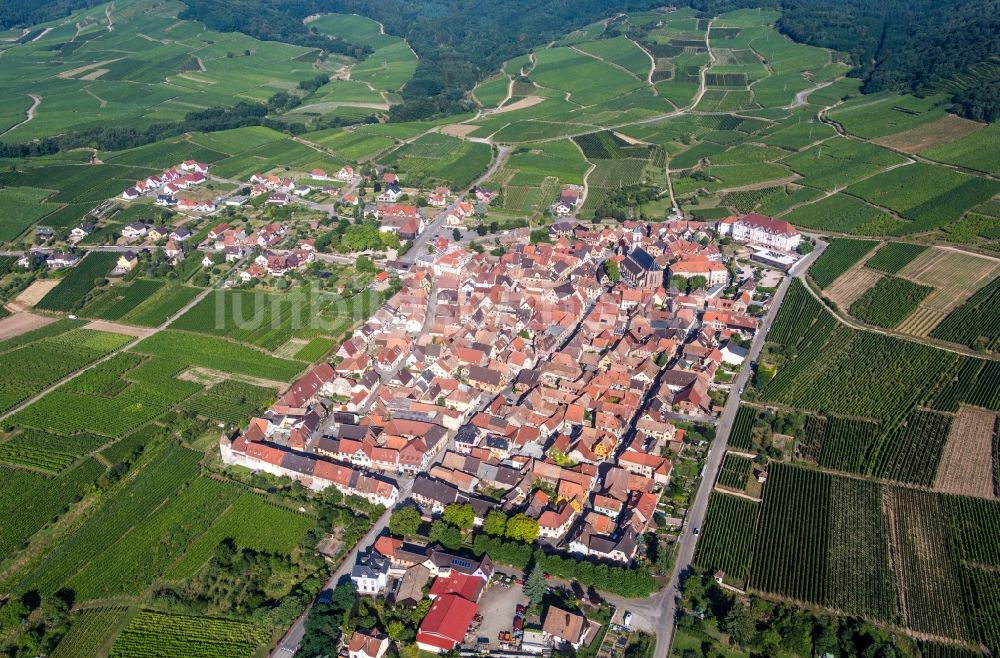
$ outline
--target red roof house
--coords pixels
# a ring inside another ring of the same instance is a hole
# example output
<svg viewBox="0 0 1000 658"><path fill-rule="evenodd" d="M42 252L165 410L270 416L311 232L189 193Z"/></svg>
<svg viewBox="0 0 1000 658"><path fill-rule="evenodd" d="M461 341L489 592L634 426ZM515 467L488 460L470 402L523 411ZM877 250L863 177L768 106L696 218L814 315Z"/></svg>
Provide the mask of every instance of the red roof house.
<svg viewBox="0 0 1000 658"><path fill-rule="evenodd" d="M417 648L434 653L441 653L453 650L463 642L467 631L478 609L478 605L455 594L445 594L436 598L420 626L416 638Z"/></svg>

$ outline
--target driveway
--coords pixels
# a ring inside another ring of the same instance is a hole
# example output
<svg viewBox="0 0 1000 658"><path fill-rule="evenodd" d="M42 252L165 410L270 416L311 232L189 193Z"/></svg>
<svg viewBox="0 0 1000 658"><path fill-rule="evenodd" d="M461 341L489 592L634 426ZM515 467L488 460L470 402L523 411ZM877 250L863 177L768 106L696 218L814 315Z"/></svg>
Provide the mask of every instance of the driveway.
<svg viewBox="0 0 1000 658"><path fill-rule="evenodd" d="M491 643L490 648L499 650L498 635L501 631L513 631L512 627L516 605L520 604L527 605L527 597L523 594L521 586L515 583L508 587L503 586L498 583L493 583L485 590L479 602L480 611L484 618L482 625L475 635L479 637L488 637Z"/></svg>

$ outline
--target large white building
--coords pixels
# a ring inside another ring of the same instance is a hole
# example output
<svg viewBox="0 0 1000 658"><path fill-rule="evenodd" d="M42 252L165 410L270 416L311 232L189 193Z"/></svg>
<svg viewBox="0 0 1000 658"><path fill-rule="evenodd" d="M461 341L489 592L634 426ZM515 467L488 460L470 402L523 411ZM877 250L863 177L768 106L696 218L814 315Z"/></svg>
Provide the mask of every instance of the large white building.
<svg viewBox="0 0 1000 658"><path fill-rule="evenodd" d="M719 222L718 227L719 234L730 235L734 240L767 246L777 250L790 251L797 249L802 236L789 222L773 219L757 213L751 213L741 217L729 217Z"/></svg>

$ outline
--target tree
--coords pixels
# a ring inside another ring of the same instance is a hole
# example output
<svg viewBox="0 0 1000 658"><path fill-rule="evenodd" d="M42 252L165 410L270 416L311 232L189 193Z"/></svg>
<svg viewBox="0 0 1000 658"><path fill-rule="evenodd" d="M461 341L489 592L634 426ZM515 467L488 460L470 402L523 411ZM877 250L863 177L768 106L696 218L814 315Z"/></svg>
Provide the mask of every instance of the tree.
<svg viewBox="0 0 1000 658"><path fill-rule="evenodd" d="M442 518L444 521L462 530L468 530L473 527L475 515L471 504L467 503L454 503L447 506L444 511Z"/></svg>
<svg viewBox="0 0 1000 658"><path fill-rule="evenodd" d="M483 531L488 535L498 537L504 535L506 529L507 517L503 511L496 509L489 512L485 518L483 524Z"/></svg>
<svg viewBox="0 0 1000 658"><path fill-rule="evenodd" d="M621 277L619 263L611 258L604 263L605 271L610 281L615 282L619 281Z"/></svg>
<svg viewBox="0 0 1000 658"><path fill-rule="evenodd" d="M536 564L531 570L525 580L523 587L523 591L532 605L537 605L541 603L547 591L547 584L544 577L544 574L540 567Z"/></svg>
<svg viewBox="0 0 1000 658"><path fill-rule="evenodd" d="M695 290L701 288L705 288L707 285L707 281L706 277L699 275L691 277L687 280L687 284L690 290Z"/></svg>
<svg viewBox="0 0 1000 658"><path fill-rule="evenodd" d="M377 271L377 269L372 260L365 256L359 256L356 260L356 269L360 272L369 273L373 273Z"/></svg>
<svg viewBox="0 0 1000 658"><path fill-rule="evenodd" d="M444 547L451 550L457 550L462 546L463 540L461 531L457 528L439 519L433 522L429 535L429 540L433 543L439 543Z"/></svg>
<svg viewBox="0 0 1000 658"><path fill-rule="evenodd" d="M729 612L726 616L724 621L723 630L729 633L733 641L739 645L744 647L748 646L753 639L756 632L756 626L749 609L745 604L737 601L733 605Z"/></svg>
<svg viewBox="0 0 1000 658"><path fill-rule="evenodd" d="M421 517L419 512L414 507L406 506L392 513L388 526L391 534L399 536L413 535L417 533L421 522Z"/></svg>
<svg viewBox="0 0 1000 658"><path fill-rule="evenodd" d="M529 543L534 542L538 536L538 521L522 513L513 516L507 521L505 533L507 538Z"/></svg>

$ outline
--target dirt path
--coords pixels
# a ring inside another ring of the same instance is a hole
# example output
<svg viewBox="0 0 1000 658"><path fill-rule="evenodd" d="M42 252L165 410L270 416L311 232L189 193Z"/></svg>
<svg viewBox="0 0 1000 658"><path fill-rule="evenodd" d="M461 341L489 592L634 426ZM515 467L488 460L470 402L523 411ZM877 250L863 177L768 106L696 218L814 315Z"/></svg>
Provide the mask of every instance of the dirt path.
<svg viewBox="0 0 1000 658"><path fill-rule="evenodd" d="M809 95L818 90L824 88L833 84L834 80L832 80L817 85L811 88L801 91L796 94L792 103L782 108L782 109L793 110L806 104Z"/></svg>
<svg viewBox="0 0 1000 658"><path fill-rule="evenodd" d="M104 109L107 105L107 101L101 98L94 93L88 88L84 88L84 92L92 97L99 102L100 108Z"/></svg>
<svg viewBox="0 0 1000 658"><path fill-rule="evenodd" d="M35 42L39 40L45 36L55 28L49 27L47 27L38 35L31 40L31 42Z"/></svg>
<svg viewBox="0 0 1000 658"><path fill-rule="evenodd" d="M2 136L9 133L34 119L37 107L41 104L42 97L35 94L29 94L33 101L32 105L26 110L26 118L22 121L9 128L0 134Z"/></svg>
<svg viewBox="0 0 1000 658"><path fill-rule="evenodd" d="M115 4L114 0L112 0L106 7L105 11L105 15L108 22L107 29L108 32L113 32L114 26L112 15L112 11Z"/></svg>
<svg viewBox="0 0 1000 658"><path fill-rule="evenodd" d="M628 39L648 56L652 65L647 75L647 83L650 87L655 97L658 96L658 92L652 79L656 69L656 61L654 56L639 43L631 39Z"/></svg>
<svg viewBox="0 0 1000 658"><path fill-rule="evenodd" d="M140 327L108 321L102 320L93 320L83 327L94 330L131 336L138 338L144 338L151 335L156 331L152 328Z"/></svg>

